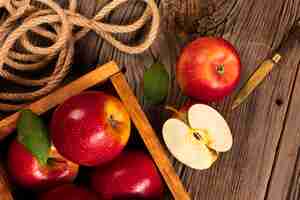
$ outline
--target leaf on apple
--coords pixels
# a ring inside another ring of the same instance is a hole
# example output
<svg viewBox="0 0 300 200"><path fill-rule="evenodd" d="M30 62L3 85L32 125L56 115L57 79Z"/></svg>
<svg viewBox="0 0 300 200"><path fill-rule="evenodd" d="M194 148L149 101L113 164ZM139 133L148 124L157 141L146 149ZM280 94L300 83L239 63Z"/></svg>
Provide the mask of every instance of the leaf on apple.
<svg viewBox="0 0 300 200"><path fill-rule="evenodd" d="M146 102L147 102L153 105L156 105L162 102L166 97L168 93L169 85L169 75L167 71L166 70L164 65L158 62L155 62L149 69L145 71L144 76L144 94Z"/></svg>
<svg viewBox="0 0 300 200"><path fill-rule="evenodd" d="M30 151L38 160L41 164L46 164L48 159L51 144L50 143L48 136L48 131L46 126L43 122L41 118L30 110L23 110L20 112L20 116L18 120L17 127L17 131L18 135L17 138L20 143L24 145L26 149Z"/></svg>

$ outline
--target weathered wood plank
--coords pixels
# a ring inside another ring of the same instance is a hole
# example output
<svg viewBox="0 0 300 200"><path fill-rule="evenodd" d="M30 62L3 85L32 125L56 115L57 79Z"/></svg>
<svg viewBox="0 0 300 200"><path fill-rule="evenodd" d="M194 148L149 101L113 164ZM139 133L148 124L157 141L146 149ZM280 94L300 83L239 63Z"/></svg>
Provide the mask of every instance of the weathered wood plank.
<svg viewBox="0 0 300 200"><path fill-rule="evenodd" d="M277 147L283 126L294 79L295 79L297 68L290 68L276 69L268 79L240 109L235 111L230 111L231 98L215 106L226 116L233 130L235 140L235 144L231 152L223 155L221 159L212 169L203 172L195 171L185 168L182 174L182 177L194 199L241 199L245 200L249 199L264 199L272 169ZM221 18L227 16L224 23L219 26L213 34L217 35L222 34L235 45L240 53L244 67L242 77L242 83L245 81L258 64L270 54L273 49L277 47L284 35L295 21L297 13L297 2L293 1L276 1L276 4L266 0L260 1L253 1L239 0L235 2L234 7L222 6L230 10L229 14L220 7L217 11L223 14L219 15L210 14L212 16ZM195 6L195 1L186 1L187 10L192 13L194 9L201 6ZM283 105L277 105L275 101L282 98ZM233 2L228 1L228 4Z"/></svg>
<svg viewBox="0 0 300 200"><path fill-rule="evenodd" d="M289 108L284 129L283 129L280 143L278 149L277 157L272 174L271 180L270 181L268 194L266 199L270 200L299 199L298 191L296 191L299 186L299 182L297 181L299 176L299 161L295 162L300 158L298 153L300 145L300 137L299 132L300 128L299 121L300 117L299 113L300 105L300 77L298 71L298 75L296 80L292 87L294 87L292 97L289 103ZM288 59L285 59L281 65L282 69L287 70L287 69L291 70L291 68L298 69L299 65L298 64L300 60L299 54L300 48L300 42L295 41L294 48L289 52L287 52ZM290 188L291 188L291 192L289 193Z"/></svg>
<svg viewBox="0 0 300 200"><path fill-rule="evenodd" d="M281 197L282 199L297 200L300 198L300 167L299 152L298 150L297 158L294 170L290 170L293 171L293 176L291 181L289 178L284 179L283 181L284 183L288 183L284 189L289 189L288 193L285 192L287 191L282 191L282 188L276 187L283 193L280 193L279 197L274 199L278 199ZM288 165L292 165L293 161L288 163L290 164ZM287 182L288 179L291 182ZM287 195L285 198L286 193Z"/></svg>

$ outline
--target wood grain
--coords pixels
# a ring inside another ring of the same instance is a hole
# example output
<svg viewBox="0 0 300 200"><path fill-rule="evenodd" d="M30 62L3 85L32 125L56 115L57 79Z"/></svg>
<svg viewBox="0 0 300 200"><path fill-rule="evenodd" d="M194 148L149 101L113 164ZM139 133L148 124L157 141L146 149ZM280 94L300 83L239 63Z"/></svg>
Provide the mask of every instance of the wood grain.
<svg viewBox="0 0 300 200"><path fill-rule="evenodd" d="M281 140L290 99L292 95L293 87L297 72L297 67L278 67L271 74L246 103L236 111L231 111L232 96L219 103L213 104L228 120L234 134L235 141L232 151L223 155L212 169L205 171L197 171L186 168L178 162L173 163L193 199L214 199L261 200L265 198L267 192L274 163L276 159L278 145ZM158 58L164 63L171 76L169 96L165 104L179 106L184 99L176 83L175 72L176 59L182 46L175 36L181 24L192 24L187 31L191 32L196 31L195 35L191 33L190 39L204 34L222 36L234 44L241 55L243 66L243 71L241 83L245 82L258 65L277 48L284 36L289 30L299 15L299 0L277 0L273 2L266 0L239 0L215 1L179 0L173 1L163 0L159 3L169 6L161 7L164 14L160 35L150 50L144 54ZM126 77L148 116L155 130L160 134L159 130L167 115L162 110L148 106L143 100L142 78L145 67L143 56L129 56L116 51L99 38L95 50L98 55L98 62L102 63L112 58L117 61L119 65L127 68ZM114 12L107 20L117 24L129 22L141 14L143 7L142 3L137 1L131 3ZM126 42L135 42L139 40L142 33L137 33L119 37ZM289 64L294 62L295 57L287 57L285 63ZM199 27L195 26L199 17ZM101 0L102 5L106 2Z"/></svg>
<svg viewBox="0 0 300 200"><path fill-rule="evenodd" d="M219 161L208 171L196 171L185 167L177 161L173 163L190 194L192 199L200 200L264 200L274 200L298 199L299 181L299 156L298 151L300 142L299 135L299 113L300 79L298 70L299 54L299 47L295 44L278 67L277 66L264 83L259 87L245 104L235 111L231 111L231 106L234 95L221 102L212 104L217 109L221 112L228 121L234 135L234 145L232 151L223 155ZM240 54L243 66L243 70L241 84L245 82L249 76L262 61L273 53L297 19L300 15L300 0L200 0L160 0L159 2L163 14L161 31L154 45L143 55L131 56L118 52L101 39L91 34L83 39L76 47L75 71L79 67L81 72L92 70L95 63L102 64L112 59L116 60L119 65L127 69L126 78L135 94L138 98L158 135L160 135L161 126L167 117L167 113L160 109L151 107L144 102L142 85L143 73L147 66L144 61L144 56L151 56L159 59L166 67L171 77L169 95L165 103L167 105L180 106L185 99L178 87L176 81L175 66L177 57L182 47L183 42L178 39L176 34L181 30L189 32L189 40L201 35L208 35L221 36L233 43ZM144 8L143 3L135 0L117 10L105 19L111 23L122 24L128 23L139 16ZM79 10L87 16L93 16L97 10L110 0L81 0ZM143 33L139 32L133 34L117 37L128 43L134 43L139 41Z"/></svg>
<svg viewBox="0 0 300 200"><path fill-rule="evenodd" d="M297 199L293 197L296 193L295 189L299 186L299 182L295 181L299 175L299 154L298 154L300 142L300 136L299 134L300 126L298 122L300 119L299 111L300 105L300 78L298 72L297 78L293 84L293 93L289 103L289 107L288 112L286 116L284 130L283 128L280 142L278 146L277 158L273 168L272 176L270 181L268 194L266 200ZM300 42L295 41L293 48L286 52L285 56L290 58L284 61L281 65L282 68L290 68L299 69L299 64L300 59L299 55L300 47ZM290 188L293 188L290 195L289 192Z"/></svg>
<svg viewBox="0 0 300 200"><path fill-rule="evenodd" d="M283 179L284 183L288 183L287 182L286 180L288 180L291 182L288 182L289 187L285 187L289 189L289 190L288 194L284 191L281 192L283 193L278 193L280 197L276 197L276 199L282 198L280 199L298 200L300 197L300 153L298 148L297 160L296 158L295 167L293 170L290 171L293 171L293 175L292 180L286 179ZM279 187L278 187L277 188L281 190L283 189ZM291 164L295 162L289 162ZM288 195L286 196L285 196L286 194Z"/></svg>
<svg viewBox="0 0 300 200"><path fill-rule="evenodd" d="M288 101L291 94L293 84L297 71L295 67L278 68L273 71L264 84L259 87L246 104L235 111L230 111L230 105L232 102L232 97L227 99L216 106L224 115L231 125L234 136L234 145L232 151L224 156L211 170L204 172L194 172L188 169L184 171L183 176L195 199L256 199L261 200L265 198L276 154L277 146L279 142L288 105ZM242 84L246 81L248 77L255 69L280 43L284 35L290 28L294 22L297 13L297 9L293 7L294 1L277 1L273 4L268 1L237 1L236 6L233 10L236 14L229 16L225 25L223 36L234 44L240 53L243 65ZM283 104L279 106L275 103L277 99L282 99Z"/></svg>

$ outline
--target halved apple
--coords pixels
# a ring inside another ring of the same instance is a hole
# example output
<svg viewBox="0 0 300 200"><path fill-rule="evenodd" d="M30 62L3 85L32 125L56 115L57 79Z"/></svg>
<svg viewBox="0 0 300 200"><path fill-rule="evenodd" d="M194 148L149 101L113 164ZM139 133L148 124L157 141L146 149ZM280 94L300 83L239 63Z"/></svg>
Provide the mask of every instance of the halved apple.
<svg viewBox="0 0 300 200"><path fill-rule="evenodd" d="M229 126L223 117L214 109L209 106L202 104L195 104L188 109L187 114L187 118L188 122L185 122L177 118L172 118L166 121L163 127L163 137L167 147L173 155L177 159L184 164L192 168L201 170L203 169L207 169L217 160L219 153L229 151L232 145L233 140Z"/></svg>

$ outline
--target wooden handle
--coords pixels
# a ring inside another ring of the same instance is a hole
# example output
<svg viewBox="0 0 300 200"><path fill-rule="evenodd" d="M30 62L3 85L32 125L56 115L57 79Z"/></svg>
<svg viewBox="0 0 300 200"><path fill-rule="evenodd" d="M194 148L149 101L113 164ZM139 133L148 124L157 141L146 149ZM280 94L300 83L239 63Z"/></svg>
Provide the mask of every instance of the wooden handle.
<svg viewBox="0 0 300 200"><path fill-rule="evenodd" d="M0 166L0 200L13 200L13 198L8 181L7 176L5 172L5 171L1 165Z"/></svg>
<svg viewBox="0 0 300 200"><path fill-rule="evenodd" d="M145 114L139 104L136 98L130 88L123 74L122 73L118 73L111 77L111 80L114 86L120 97L124 103L130 115L144 142L153 158L165 181L171 191L173 195L176 200L191 200L183 185L181 181L177 175L166 154L164 148L161 144L149 122Z"/></svg>
<svg viewBox="0 0 300 200"><path fill-rule="evenodd" d="M91 72L87 74L65 86L57 90L45 97L31 104L26 108L31 110L35 113L39 115L44 113L49 110L62 103L67 99L91 87L108 79L114 74L118 73L120 70L115 62L110 62L106 64L97 68ZM0 121L0 140L4 139L7 136L15 130L17 121L20 112L18 112Z"/></svg>
<svg viewBox="0 0 300 200"><path fill-rule="evenodd" d="M268 59L264 61L250 77L249 79L241 89L238 93L234 101L232 108L233 109L237 108L240 105L247 99L250 95L264 80L267 76L272 70L277 63L281 60L281 55L279 54L275 54L272 59Z"/></svg>

